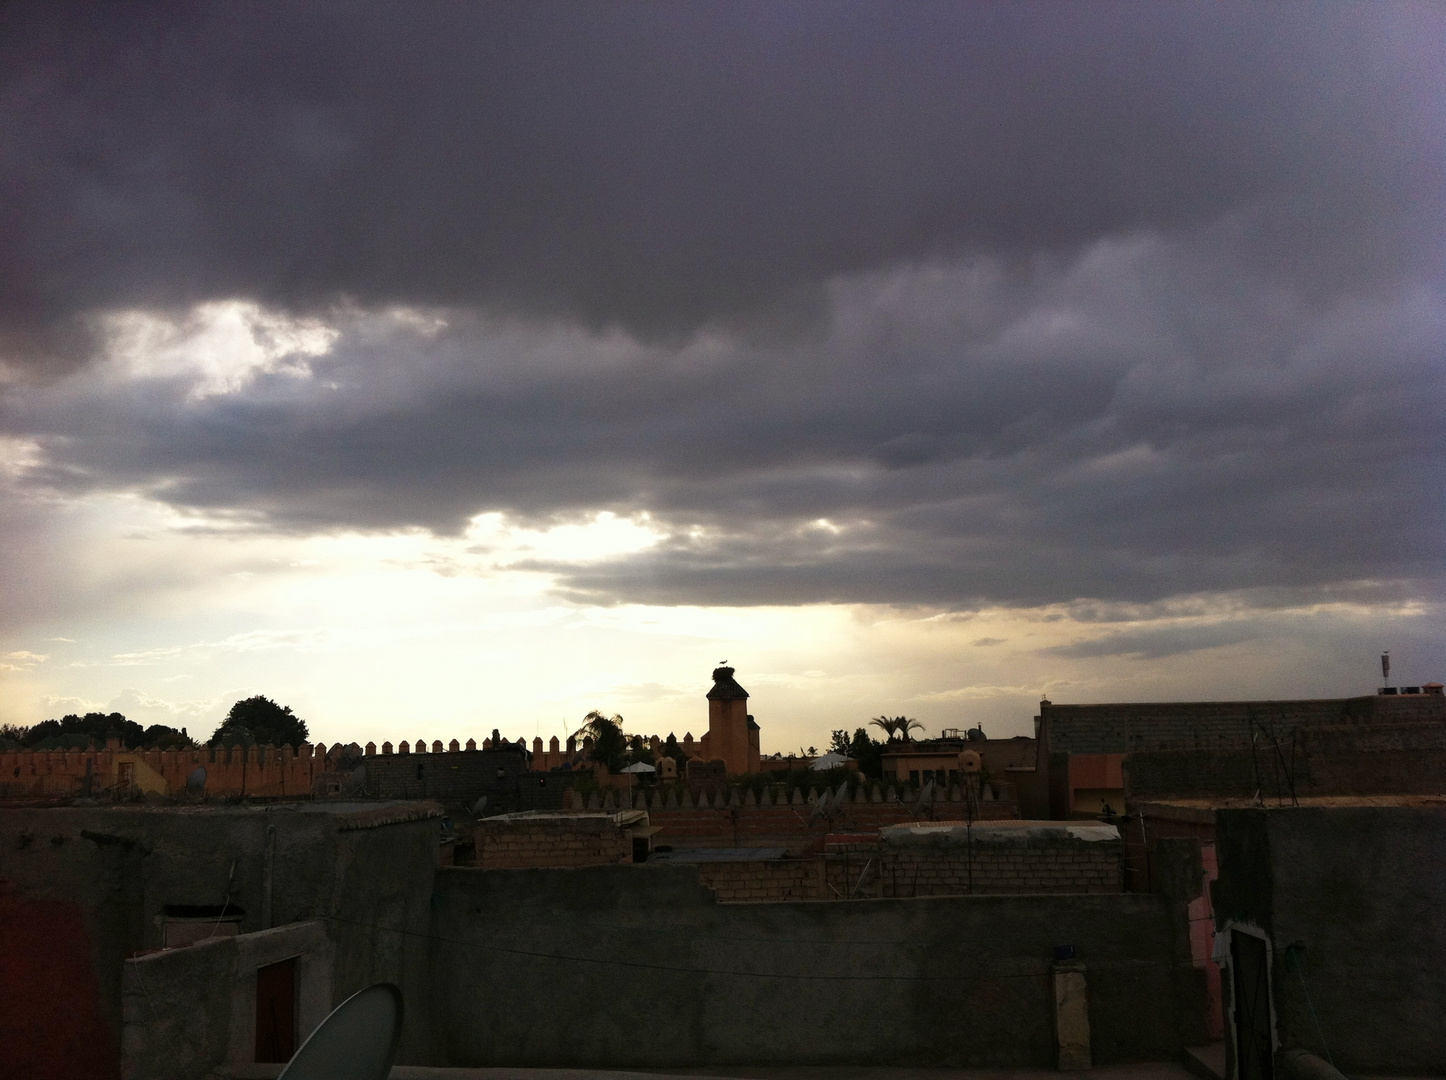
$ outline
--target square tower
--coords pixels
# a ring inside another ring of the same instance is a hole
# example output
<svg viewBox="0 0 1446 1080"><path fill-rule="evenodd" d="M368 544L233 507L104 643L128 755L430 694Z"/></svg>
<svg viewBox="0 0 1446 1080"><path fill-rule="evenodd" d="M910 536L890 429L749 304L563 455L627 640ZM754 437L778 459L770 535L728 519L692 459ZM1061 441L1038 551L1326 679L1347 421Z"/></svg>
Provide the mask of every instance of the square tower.
<svg viewBox="0 0 1446 1080"><path fill-rule="evenodd" d="M713 671L714 685L706 695L709 707L708 756L724 761L729 776L759 771L760 761L758 727L747 711L748 693L733 677L735 669L722 665Z"/></svg>

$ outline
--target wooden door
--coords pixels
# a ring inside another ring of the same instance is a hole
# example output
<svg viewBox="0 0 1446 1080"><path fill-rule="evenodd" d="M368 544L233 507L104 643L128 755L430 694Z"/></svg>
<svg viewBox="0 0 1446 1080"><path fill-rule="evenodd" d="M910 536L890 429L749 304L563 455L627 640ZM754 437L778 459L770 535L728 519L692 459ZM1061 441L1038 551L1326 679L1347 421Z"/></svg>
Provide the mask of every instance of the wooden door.
<svg viewBox="0 0 1446 1080"><path fill-rule="evenodd" d="M289 1061L295 1051L295 957L257 969L255 1061L261 1063L283 1063Z"/></svg>

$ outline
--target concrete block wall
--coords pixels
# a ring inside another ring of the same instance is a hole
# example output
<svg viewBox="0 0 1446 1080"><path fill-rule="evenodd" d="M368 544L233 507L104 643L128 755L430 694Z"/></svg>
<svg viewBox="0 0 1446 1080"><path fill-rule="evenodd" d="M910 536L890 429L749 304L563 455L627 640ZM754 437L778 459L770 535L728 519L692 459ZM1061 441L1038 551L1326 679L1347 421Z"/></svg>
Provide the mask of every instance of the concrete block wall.
<svg viewBox="0 0 1446 1080"><path fill-rule="evenodd" d="M872 879L875 896L941 896L979 894L1069 894L1116 893L1123 891L1122 842L1116 828L1102 825L1050 827L984 828L975 829L905 826L884 830L879 839L877 875ZM861 861L855 852L849 863L857 866Z"/></svg>
<svg viewBox="0 0 1446 1080"><path fill-rule="evenodd" d="M1251 797L1258 791L1264 799L1316 796L1394 794L1446 794L1446 724L1385 724L1368 726L1331 726L1300 730L1293 744L1284 738L1279 756L1271 746L1204 751L1159 751L1129 754L1124 760L1127 799L1132 803L1175 797Z"/></svg>
<svg viewBox="0 0 1446 1080"><path fill-rule="evenodd" d="M957 790L944 793L916 816L918 792L914 789L878 785L855 788L850 798L828 817L811 817L818 792L766 793L761 802L750 792L742 794L735 790L716 799L677 792L607 792L604 797L593 796L584 804L590 809L606 811L616 808L648 809L651 823L662 828L654 843L685 847L804 847L815 844L827 833L841 830L874 833L887 826L918 820L965 821L970 809ZM989 793L997 797L976 803L972 811L975 820L1011 820L1020 817L1010 786L999 784Z"/></svg>
<svg viewBox="0 0 1446 1080"><path fill-rule="evenodd" d="M776 902L826 899L825 867L823 858L814 857L806 859L789 859L706 862L697 864L700 880L714 892L719 902Z"/></svg>
<svg viewBox="0 0 1446 1080"><path fill-rule="evenodd" d="M1094 754L1163 750L1221 750L1249 748L1257 724L1282 735L1294 728L1349 725L1362 726L1401 724L1446 723L1446 697L1439 695L1384 696L1374 695L1355 698L1240 702L1186 702L1072 705L1041 704L1040 725L1051 753Z"/></svg>
<svg viewBox="0 0 1446 1080"><path fill-rule="evenodd" d="M632 862L632 839L611 818L600 816L576 816L527 820L484 819L478 822L474 835L476 866L485 869L540 867L566 868Z"/></svg>

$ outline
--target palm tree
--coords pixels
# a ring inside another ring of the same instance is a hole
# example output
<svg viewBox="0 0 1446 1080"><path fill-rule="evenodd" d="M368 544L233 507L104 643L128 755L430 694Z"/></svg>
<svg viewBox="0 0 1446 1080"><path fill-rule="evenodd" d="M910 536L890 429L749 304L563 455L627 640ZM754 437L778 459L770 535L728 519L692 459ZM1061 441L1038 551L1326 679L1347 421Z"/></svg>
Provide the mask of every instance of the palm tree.
<svg viewBox="0 0 1446 1080"><path fill-rule="evenodd" d="M607 716L599 710L592 710L585 716L583 725L578 734L593 738L592 759L607 766L610 771L619 771L626 763L628 741L623 729L623 718L619 715Z"/></svg>
<svg viewBox="0 0 1446 1080"><path fill-rule="evenodd" d="M911 732L924 729L924 725L918 720L901 716L895 717L881 716L871 720L870 724L881 729L886 735L886 741L891 742L897 740L907 742L911 741Z"/></svg>

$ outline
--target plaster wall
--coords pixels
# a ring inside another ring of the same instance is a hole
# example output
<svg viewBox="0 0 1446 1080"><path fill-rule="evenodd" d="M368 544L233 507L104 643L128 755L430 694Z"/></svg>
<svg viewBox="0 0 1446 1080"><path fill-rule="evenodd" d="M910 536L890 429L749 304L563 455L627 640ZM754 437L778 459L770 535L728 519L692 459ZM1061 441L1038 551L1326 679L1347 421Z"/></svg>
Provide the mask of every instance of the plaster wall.
<svg viewBox="0 0 1446 1080"><path fill-rule="evenodd" d="M292 957L296 958L296 1045L300 1044L331 1011L333 947L322 923L299 923L235 937L215 938L182 948L166 950L126 960L123 975L123 1080L194 1080L224 1063L249 1063L255 1058L256 969Z"/></svg>
<svg viewBox="0 0 1446 1080"><path fill-rule="evenodd" d="M401 987L410 1007L399 1060L426 1063L431 1052L431 1032L422 1021L428 994L426 934L431 881L437 857L438 827L435 807L379 804L279 804L266 807L71 807L0 810L0 892L11 897L11 909L34 912L42 904L73 912L77 932L55 949L88 957L92 990L78 980L73 993L81 1004L93 992L116 1061L122 1026L122 969L127 956L163 946L166 905L240 907L243 934L314 918L323 920L335 951L331 992L336 1002L376 980L392 981ZM12 1049L31 1046L36 1055L75 1036L95 1037L82 1008L53 1016L48 1002L18 993L16 1009L0 1017L0 1042Z"/></svg>
<svg viewBox="0 0 1446 1080"><path fill-rule="evenodd" d="M1096 1063L1172 1057L1203 1039L1203 978L1190 964L1183 901L1159 895L969 897L832 903L718 903L691 866L652 865L554 870L439 869L434 907L434 1008L444 1062L454 1066L666 1068L728 1064L967 1065L1053 1066L1056 1052L1052 955L1055 945L1072 944L1088 970L1090 1022Z"/></svg>
<svg viewBox="0 0 1446 1080"><path fill-rule="evenodd" d="M1257 928L1268 938L1273 956L1273 994L1280 1044L1328 1057L1346 1074L1446 1075L1446 968L1440 960L1446 951L1446 807L1352 807L1218 810L1216 814L1216 847L1220 873L1212 891L1218 930L1239 924Z"/></svg>

